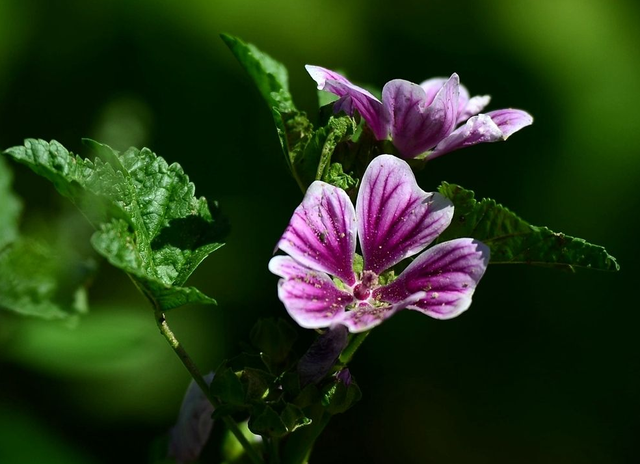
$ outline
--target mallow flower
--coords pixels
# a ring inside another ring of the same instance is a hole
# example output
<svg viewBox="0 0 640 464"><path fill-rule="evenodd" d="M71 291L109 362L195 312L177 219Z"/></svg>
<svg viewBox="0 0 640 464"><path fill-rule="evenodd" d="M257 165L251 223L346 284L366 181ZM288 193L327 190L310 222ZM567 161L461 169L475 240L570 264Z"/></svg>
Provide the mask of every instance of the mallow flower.
<svg viewBox="0 0 640 464"><path fill-rule="evenodd" d="M420 85L401 79L395 79L385 84L382 91L382 102L364 88L355 85L336 72L317 66L306 65L306 69L318 85L318 89L328 91L341 98L334 105L334 112L344 111L351 116L356 110L367 123L377 140L386 140L390 137L402 158L410 159L426 153L425 158L432 159L454 150L484 142L493 142L507 139L513 133L532 123L532 117L524 111L516 109L502 109L479 114L491 100L488 95L471 97L467 89L459 83L459 76L454 73L448 78L435 78L424 81Z"/></svg>
<svg viewBox="0 0 640 464"><path fill-rule="evenodd" d="M279 276L278 295L291 317L302 327L315 329L344 325L352 333L368 330L405 308L421 312L435 318L444 319L455 317L468 308L475 288L484 273L489 260L489 248L473 238L459 238L427 248L450 224L454 209L452 203L441 194L421 191L408 164L395 156L381 155L373 159L363 176L355 207L344 190L320 181L312 183L277 245L286 254L273 257L269 264L270 271ZM388 270L405 259L420 254L394 279ZM359 238L361 258L356 253L356 242Z"/></svg>

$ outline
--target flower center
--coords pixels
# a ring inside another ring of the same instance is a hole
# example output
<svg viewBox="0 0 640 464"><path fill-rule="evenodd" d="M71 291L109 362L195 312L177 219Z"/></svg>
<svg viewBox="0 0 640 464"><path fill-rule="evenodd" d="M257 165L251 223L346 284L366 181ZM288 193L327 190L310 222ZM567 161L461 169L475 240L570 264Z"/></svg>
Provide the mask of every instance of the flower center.
<svg viewBox="0 0 640 464"><path fill-rule="evenodd" d="M365 271L364 271L361 278L361 282L365 287L370 289L377 285L378 283L378 275L371 271L367 270Z"/></svg>
<svg viewBox="0 0 640 464"><path fill-rule="evenodd" d="M371 294L371 289L378 285L378 276L373 272L368 270L363 272L359 283L354 287L353 292L354 297L359 300L365 300L369 298Z"/></svg>
<svg viewBox="0 0 640 464"><path fill-rule="evenodd" d="M371 292L370 291L363 283L358 283L354 288L353 293L354 297L359 300L365 300L369 297Z"/></svg>

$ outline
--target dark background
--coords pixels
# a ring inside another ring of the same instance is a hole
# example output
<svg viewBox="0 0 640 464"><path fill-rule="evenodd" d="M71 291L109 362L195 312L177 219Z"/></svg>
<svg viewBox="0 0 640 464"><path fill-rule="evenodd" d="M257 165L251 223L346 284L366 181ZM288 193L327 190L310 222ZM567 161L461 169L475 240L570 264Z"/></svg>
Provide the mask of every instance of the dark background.
<svg viewBox="0 0 640 464"><path fill-rule="evenodd" d="M276 295L276 278L266 270L273 247L302 196L286 169L267 107L218 35L226 31L258 46L289 67L292 92L300 109L316 114L315 85L302 66L309 63L344 70L355 81L380 86L394 77L420 81L457 72L472 94L492 94L490 109L513 107L528 110L536 121L507 142L473 147L438 158L418 175L422 188L433 191L443 179L501 202L531 222L606 246L623 267L621 273L576 272L518 266L490 266L467 314L445 323L406 311L374 331L358 354L351 368L363 390L363 400L346 414L336 417L318 442L312 462L427 463L637 463L640 403L637 284L640 133L637 114L640 103L640 9L632 0L478 1L370 1L306 0L70 1L0 0L0 147L19 145L25 137L55 139L77 153L86 153L79 139L90 136L121 150L130 145L147 146L171 162L179 162L196 185L198 194L218 201L232 223L228 244L206 261L190 281L220 302L218 307L184 307L168 315L176 331L203 369L213 369L224 357L236 353L257 317L286 314ZM156 329L150 309L125 276L103 264L90 289L91 311L73 326L0 314L0 462L15 464L38 462L82 463L145 462L151 442L171 427L189 377ZM85 248L90 233L48 183L13 163L16 191L26 200L25 224L69 216L67 231ZM300 350L311 334L301 337Z"/></svg>

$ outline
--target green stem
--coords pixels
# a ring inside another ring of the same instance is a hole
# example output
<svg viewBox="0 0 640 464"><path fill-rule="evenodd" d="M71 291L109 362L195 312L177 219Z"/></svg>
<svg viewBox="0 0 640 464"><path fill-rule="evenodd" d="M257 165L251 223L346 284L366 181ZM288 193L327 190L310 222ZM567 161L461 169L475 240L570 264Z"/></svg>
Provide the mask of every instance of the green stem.
<svg viewBox="0 0 640 464"><path fill-rule="evenodd" d="M312 422L309 426L302 428L294 433L288 438L284 449L283 464L303 464L307 463L315 442L324 429L328 424L332 415L325 411L322 406L319 405L311 412ZM356 334L350 339L349 343L340 356L338 362L344 366L349 363L370 332L370 331Z"/></svg>
<svg viewBox="0 0 640 464"><path fill-rule="evenodd" d="M269 464L280 464L280 449L279 451L280 439L277 437L272 437L269 441L270 443Z"/></svg>
<svg viewBox="0 0 640 464"><path fill-rule="evenodd" d="M220 403L217 398L210 393L209 387L196 365L186 351L182 346L168 325L164 313L156 307L155 314L156 322L161 333L189 372L202 391L214 407L219 407ZM263 460L249 442L233 419L225 415L222 419L224 423L242 446L253 464L264 464Z"/></svg>
<svg viewBox="0 0 640 464"><path fill-rule="evenodd" d="M370 331L359 333L352 337L347 347L344 349L339 358L339 361L343 364L348 364L352 359L355 353L366 338L369 335Z"/></svg>
<svg viewBox="0 0 640 464"><path fill-rule="evenodd" d="M314 408L311 414L312 422L310 425L299 429L289 436L283 451L283 464L307 464L314 444L321 433L328 424L332 416L324 410L323 406L319 405Z"/></svg>

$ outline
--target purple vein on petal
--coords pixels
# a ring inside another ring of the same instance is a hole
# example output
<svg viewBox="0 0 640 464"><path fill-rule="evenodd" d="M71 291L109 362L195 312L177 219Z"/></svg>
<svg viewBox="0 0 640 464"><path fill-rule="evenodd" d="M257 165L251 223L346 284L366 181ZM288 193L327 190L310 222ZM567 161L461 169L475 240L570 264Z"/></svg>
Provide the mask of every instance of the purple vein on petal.
<svg viewBox="0 0 640 464"><path fill-rule="evenodd" d="M354 208L348 196L343 190L320 181L315 181L309 188L302 202L295 211L289 224L278 244L279 248L302 264L315 270L326 272L339 278L349 285L353 285L356 281L352 266L354 257L356 242L356 222Z"/></svg>
<svg viewBox="0 0 640 464"><path fill-rule="evenodd" d="M525 111L514 109L503 109L489 112L485 114L480 114L469 118L467 122L441 141L427 157L430 160L452 151L480 143L493 142L505 140L513 133L533 123L533 118Z"/></svg>
<svg viewBox="0 0 640 464"><path fill-rule="evenodd" d="M393 302L402 300L418 292L426 292L426 297L409 306L409 309L417 310L436 318L443 319L454 317L468 308L471 302L471 297L477 284L482 277L489 261L489 250L487 246L476 240L468 238L462 238L439 244L427 250L417 258L390 284L375 291L374 296L383 300Z"/></svg>
<svg viewBox="0 0 640 464"><path fill-rule="evenodd" d="M509 136L522 128L532 124L533 120L532 116L528 113L522 110L514 109L502 109L489 112L487 114L502 131L503 137L506 140Z"/></svg>
<svg viewBox="0 0 640 464"><path fill-rule="evenodd" d="M318 328L329 327L340 314L344 311L345 307L353 301L353 296L349 293L339 289L327 274L313 270L299 263L289 256L277 256L272 258L269 264L269 270L276 275L283 277L278 284L278 295L291 317L301 326L305 328Z"/></svg>
<svg viewBox="0 0 640 464"><path fill-rule="evenodd" d="M475 96L471 98L466 102L464 106L459 108L458 113L457 124L460 124L466 121L471 117L476 115L486 107L490 103L491 98L488 94L483 96Z"/></svg>
<svg viewBox="0 0 640 464"><path fill-rule="evenodd" d="M428 150L453 131L457 121L459 98L459 77L454 73L441 87L430 102L431 95L427 95L424 88L411 82L399 79L393 80L386 84L383 89L383 104L388 108L391 120L391 135L394 144L404 158L412 158ZM431 94L436 87L432 86L427 89Z"/></svg>
<svg viewBox="0 0 640 464"><path fill-rule="evenodd" d="M453 215L453 207L450 201L438 193L428 193L420 189L410 168L405 161L390 155L381 155L373 160L365 173L357 199L356 214L358 218L358 232L364 259L364 268L379 274L405 258L420 252L440 234L449 224Z"/></svg>
<svg viewBox="0 0 640 464"><path fill-rule="evenodd" d="M431 160L449 152L481 143L498 141L504 139L503 133L488 114L481 114L472 117L462 126L457 129L438 144L432 152L428 154L427 159Z"/></svg>
<svg viewBox="0 0 640 464"><path fill-rule="evenodd" d="M353 116L353 110L356 108L364 120L368 123L377 139L382 140L386 139L388 135L388 130L389 120L387 111L381 102L367 90L352 83L342 75L328 69L319 66L307 65L304 67L318 85L318 89L330 92L340 97L334 107L335 111L343 110Z"/></svg>

